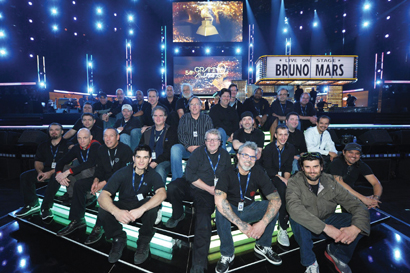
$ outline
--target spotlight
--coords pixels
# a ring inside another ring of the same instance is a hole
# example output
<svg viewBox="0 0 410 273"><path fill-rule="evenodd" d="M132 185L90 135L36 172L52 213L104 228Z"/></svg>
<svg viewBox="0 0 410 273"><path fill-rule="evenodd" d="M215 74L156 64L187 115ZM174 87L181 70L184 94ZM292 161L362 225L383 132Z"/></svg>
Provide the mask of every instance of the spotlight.
<svg viewBox="0 0 410 273"><path fill-rule="evenodd" d="M391 51L387 51L386 54L389 55L391 54Z"/></svg>
<svg viewBox="0 0 410 273"><path fill-rule="evenodd" d="M29 19L29 23L32 23L33 22L32 19Z"/></svg>
<svg viewBox="0 0 410 273"><path fill-rule="evenodd" d="M98 15L99 13L101 16L102 12L102 8L101 7L97 7L96 11Z"/></svg>
<svg viewBox="0 0 410 273"><path fill-rule="evenodd" d="M5 32L2 30L0 30L0 38L4 38L5 36Z"/></svg>
<svg viewBox="0 0 410 273"><path fill-rule="evenodd" d="M342 33L345 33L347 31L344 29L343 28Z"/></svg>
<svg viewBox="0 0 410 273"><path fill-rule="evenodd" d="M347 14L345 13L344 12L343 17L346 17Z"/></svg>
<svg viewBox="0 0 410 273"><path fill-rule="evenodd" d="M165 73L165 69L163 67L161 70L162 75L163 74Z"/></svg>
<svg viewBox="0 0 410 273"><path fill-rule="evenodd" d="M236 50L236 54L237 52L239 54L241 51L240 47L239 49L238 47Z"/></svg>
<svg viewBox="0 0 410 273"><path fill-rule="evenodd" d="M57 25L53 25L52 27L53 31L58 31L58 26Z"/></svg>
<svg viewBox="0 0 410 273"><path fill-rule="evenodd" d="M363 10L369 10L371 6L369 3L366 3L363 8L365 9Z"/></svg>
<svg viewBox="0 0 410 273"><path fill-rule="evenodd" d="M328 92L328 87L325 87L324 90L326 92Z"/></svg>
<svg viewBox="0 0 410 273"><path fill-rule="evenodd" d="M57 13L58 13L56 8L52 8L51 11L52 15L57 15Z"/></svg>
<svg viewBox="0 0 410 273"><path fill-rule="evenodd" d="M288 42L287 41L286 46L290 46L291 44L292 43Z"/></svg>
<svg viewBox="0 0 410 273"><path fill-rule="evenodd" d="M288 29L287 31L287 28L284 28L283 31L285 33L287 33Z"/></svg>
<svg viewBox="0 0 410 273"><path fill-rule="evenodd" d="M17 248L17 252L21 254L23 251L23 247L20 245L18 245Z"/></svg>
<svg viewBox="0 0 410 273"><path fill-rule="evenodd" d="M166 95L166 92L162 92L161 95L164 96Z"/></svg>
<svg viewBox="0 0 410 273"><path fill-rule="evenodd" d="M174 52L177 53L179 53L179 49L177 48L175 48Z"/></svg>
<svg viewBox="0 0 410 273"><path fill-rule="evenodd" d="M30 37L30 40L33 41L34 41L34 37ZM1 36L1 35L0 34L0 36Z"/></svg>
<svg viewBox="0 0 410 273"><path fill-rule="evenodd" d="M41 82L39 83L41 87L45 87L45 83L43 82Z"/></svg>
<svg viewBox="0 0 410 273"><path fill-rule="evenodd" d="M128 96L132 96L132 91L128 91Z"/></svg>
<svg viewBox="0 0 410 273"><path fill-rule="evenodd" d="M387 34L386 33L385 38L388 38L389 36L389 34Z"/></svg>
<svg viewBox="0 0 410 273"><path fill-rule="evenodd" d="M369 22L367 21L366 20L363 24L363 27L368 27L369 26Z"/></svg>
<svg viewBox="0 0 410 273"><path fill-rule="evenodd" d="M73 17L73 20L76 21L77 19L77 17Z"/></svg>
<svg viewBox="0 0 410 273"><path fill-rule="evenodd" d="M131 28L129 31L130 36L131 35L135 34L134 33L134 32Z"/></svg>
<svg viewBox="0 0 410 273"><path fill-rule="evenodd" d="M209 54L210 53L210 49L208 48L205 49L206 54Z"/></svg>
<svg viewBox="0 0 410 273"><path fill-rule="evenodd" d="M29 4L31 7L32 3L33 2L28 2L28 6Z"/></svg>
<svg viewBox="0 0 410 273"><path fill-rule="evenodd" d="M388 16L387 15L386 20L389 20L390 18L390 16Z"/></svg>
<svg viewBox="0 0 410 273"><path fill-rule="evenodd" d="M93 87L89 87L88 90L89 93L92 93L93 91Z"/></svg>
<svg viewBox="0 0 410 273"><path fill-rule="evenodd" d="M114 32L118 31L117 30L117 28L114 28Z"/></svg>
<svg viewBox="0 0 410 273"><path fill-rule="evenodd" d="M314 22L313 25L313 27L317 27L318 23L316 22Z"/></svg>
<svg viewBox="0 0 410 273"><path fill-rule="evenodd" d="M132 71L132 68L131 67L127 67L127 71L130 72Z"/></svg>
<svg viewBox="0 0 410 273"><path fill-rule="evenodd" d="M88 66L91 67L92 67L92 62L88 62Z"/></svg>
<svg viewBox="0 0 410 273"><path fill-rule="evenodd" d="M77 3L74 1L72 1L72 4L75 5Z"/></svg>
<svg viewBox="0 0 410 273"><path fill-rule="evenodd" d="M299 29L302 30L303 28L303 26L300 26Z"/></svg>
<svg viewBox="0 0 410 273"><path fill-rule="evenodd" d="M195 50L192 50L192 53L195 53Z"/></svg>
<svg viewBox="0 0 410 273"><path fill-rule="evenodd" d="M129 15L128 17L128 21L131 22L133 22L134 18L133 15Z"/></svg>
<svg viewBox="0 0 410 273"><path fill-rule="evenodd" d="M303 11L300 11L300 14L303 14Z"/></svg>
<svg viewBox="0 0 410 273"><path fill-rule="evenodd" d="M27 259L21 259L19 265L21 268L25 268L27 263L26 260Z"/></svg>
<svg viewBox="0 0 410 273"><path fill-rule="evenodd" d="M250 47L253 47L253 44L251 42Z"/></svg>
<svg viewBox="0 0 410 273"><path fill-rule="evenodd" d="M117 13L114 13L115 18L117 15Z"/></svg>
<svg viewBox="0 0 410 273"><path fill-rule="evenodd" d="M253 68L251 67L250 66L248 70L250 71L248 72L253 72Z"/></svg>
<svg viewBox="0 0 410 273"><path fill-rule="evenodd" d="M1 48L0 51L0 56L6 56L7 55L7 51L3 48Z"/></svg>
<svg viewBox="0 0 410 273"><path fill-rule="evenodd" d="M165 45L163 44L161 44L161 48L164 49L165 49Z"/></svg>
<svg viewBox="0 0 410 273"><path fill-rule="evenodd" d="M74 32L74 36L77 36L77 32Z"/></svg>
<svg viewBox="0 0 410 273"><path fill-rule="evenodd" d="M102 27L103 27L101 22L97 22L96 25L97 29L102 29Z"/></svg>
<svg viewBox="0 0 410 273"><path fill-rule="evenodd" d="M33 58L33 54L29 54L29 57L32 58Z"/></svg>
<svg viewBox="0 0 410 273"><path fill-rule="evenodd" d="M131 43L127 43L127 47L131 47Z"/></svg>
<svg viewBox="0 0 410 273"><path fill-rule="evenodd" d="M220 51L223 53L224 53L224 50Z"/></svg>

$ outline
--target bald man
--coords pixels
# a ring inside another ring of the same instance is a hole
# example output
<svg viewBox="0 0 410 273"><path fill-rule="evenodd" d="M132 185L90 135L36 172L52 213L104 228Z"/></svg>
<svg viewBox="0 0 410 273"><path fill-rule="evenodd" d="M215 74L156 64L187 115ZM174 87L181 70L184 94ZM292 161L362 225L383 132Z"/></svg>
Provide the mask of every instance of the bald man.
<svg viewBox="0 0 410 273"><path fill-rule="evenodd" d="M56 175L55 178L51 179L48 185L41 208L41 216L44 221L48 221L53 218L53 214L51 210L54 202L54 197L61 186L69 186L71 177L70 179L69 175L74 175L81 174L77 179L76 183L83 183L85 179L92 179L94 173L94 169L96 161L98 148L100 147L100 143L92 139L91 131L86 128L83 128L78 131L77 136L78 144L75 144L73 148L57 162L55 171ZM70 168L64 171L64 167L75 159L78 159L79 165L78 166Z"/></svg>

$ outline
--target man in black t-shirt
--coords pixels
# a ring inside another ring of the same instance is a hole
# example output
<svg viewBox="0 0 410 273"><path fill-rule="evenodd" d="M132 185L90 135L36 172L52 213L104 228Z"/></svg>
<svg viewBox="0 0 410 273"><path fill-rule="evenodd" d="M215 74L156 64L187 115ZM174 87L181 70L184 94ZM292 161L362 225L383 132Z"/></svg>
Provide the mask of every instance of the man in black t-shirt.
<svg viewBox="0 0 410 273"><path fill-rule="evenodd" d="M280 265L282 262L281 258L271 249L272 236L281 203L279 195L262 168L258 165L255 165L257 150L256 144L252 142L245 142L239 149L237 154L238 162L237 168L231 168L224 172L220 178L215 188L216 220L217 229L221 243L220 247L221 257L216 266L216 272L226 272L234 259L234 246L231 231L231 223L237 226L239 230L249 238L257 239L254 249L256 255L275 265ZM255 201L255 196L258 189L265 195L267 200L259 201Z"/></svg>
<svg viewBox="0 0 410 273"><path fill-rule="evenodd" d="M348 107L354 107L355 105L355 103L357 99L356 97L351 95L352 94L348 94L347 96L346 105Z"/></svg>
<svg viewBox="0 0 410 273"><path fill-rule="evenodd" d="M270 115L270 109L269 102L263 98L263 90L259 87L254 90L253 96L252 96L244 101L242 111L250 111L253 115L255 119L256 125L260 127L264 131L269 131L277 126L277 121L274 117Z"/></svg>
<svg viewBox="0 0 410 273"><path fill-rule="evenodd" d="M178 96L174 94L174 89L172 85L168 85L166 88L166 97L164 98L160 98L159 101L162 104L166 107L168 111L166 112L170 113L176 111L176 105L178 98Z"/></svg>
<svg viewBox="0 0 410 273"><path fill-rule="evenodd" d="M295 148L295 153L293 162L292 167L292 174L298 171L299 170L298 161L299 158L302 153L307 152L307 148L304 135L302 131L298 129L297 128L299 124L299 115L295 112L291 112L287 114L286 119L286 126L288 127L289 131L288 143L292 144Z"/></svg>
<svg viewBox="0 0 410 273"><path fill-rule="evenodd" d="M189 102L190 98L193 96L192 86L191 85L187 83L183 83L182 85L181 83L181 94L179 99L177 100L176 105L176 110L180 119L185 114L190 112Z"/></svg>
<svg viewBox="0 0 410 273"><path fill-rule="evenodd" d="M60 123L50 123L48 130L50 140L44 142L39 145L34 160L34 169L25 172L20 175L20 188L22 192L25 206L15 213L15 217L21 217L29 215L39 211L40 207L36 193L36 188L35 186L36 182L46 182L53 178L55 173L56 162L62 158L68 151L67 141L62 138L63 129Z"/></svg>
<svg viewBox="0 0 410 273"><path fill-rule="evenodd" d="M166 197L166 191L159 174L149 167L151 159L151 148L147 145L139 145L136 149L133 157L134 165L129 165L117 171L108 181L98 199L100 206L98 215L101 219L107 238L112 238L112 247L107 260L111 263L116 263L121 257L123 250L127 243L127 235L123 228L122 224L127 224L141 218L142 224L139 233L137 244L137 248L134 257L134 264L142 264L148 258L150 247L150 242L154 233L154 224L159 206ZM113 198L119 191L119 201L113 201ZM152 191L156 192L153 197L149 199L148 194Z"/></svg>
<svg viewBox="0 0 410 273"><path fill-rule="evenodd" d="M379 181L372 171L369 166L360 159L362 149L360 145L356 143L348 143L343 150L343 156L335 158L329 167L329 171L340 184L361 201L369 208L379 207L380 200L379 202L382 192L382 187ZM370 196L364 196L353 189L354 183L358 180L359 175L363 175L370 184L372 185L374 194Z"/></svg>
<svg viewBox="0 0 410 273"><path fill-rule="evenodd" d="M99 99L99 101L93 104L94 115L95 114L101 116L104 114L109 112L113 104L113 102L109 100L108 99L106 93L102 92L100 92L98 97Z"/></svg>
<svg viewBox="0 0 410 273"><path fill-rule="evenodd" d="M307 93L303 93L301 96L300 101L294 103L294 111L298 113L299 114L300 124L299 128L302 132L308 128L312 126L316 125L317 120L316 111L313 105L309 100L310 100L310 95Z"/></svg>
<svg viewBox="0 0 410 273"><path fill-rule="evenodd" d="M94 140L98 141L101 145L103 142L103 129L96 125L96 118L94 114L88 113L83 113L81 117L83 128L88 128L86 129L90 130L92 137L93 135L93 140ZM78 143L77 136L78 135L74 135L68 142L69 148L70 149L76 144Z"/></svg>

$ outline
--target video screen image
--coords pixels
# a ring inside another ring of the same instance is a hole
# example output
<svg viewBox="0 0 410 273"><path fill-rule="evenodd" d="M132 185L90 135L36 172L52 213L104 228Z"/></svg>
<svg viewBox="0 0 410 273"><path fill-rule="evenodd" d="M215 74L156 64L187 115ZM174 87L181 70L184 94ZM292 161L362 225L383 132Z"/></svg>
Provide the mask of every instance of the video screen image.
<svg viewBox="0 0 410 273"><path fill-rule="evenodd" d="M243 2L237 1L214 1L210 2L173 2L173 42L243 42Z"/></svg>
<svg viewBox="0 0 410 273"><path fill-rule="evenodd" d="M207 56L205 57L174 57L174 88L176 93L180 93L182 83L189 83L193 88L194 94L212 94L224 88L228 88L232 80L242 80L242 56Z"/></svg>

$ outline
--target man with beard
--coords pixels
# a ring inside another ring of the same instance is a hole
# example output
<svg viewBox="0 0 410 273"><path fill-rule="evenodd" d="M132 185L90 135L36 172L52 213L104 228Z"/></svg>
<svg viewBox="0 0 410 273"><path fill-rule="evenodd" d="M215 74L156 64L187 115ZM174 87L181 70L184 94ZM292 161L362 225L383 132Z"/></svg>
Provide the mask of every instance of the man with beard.
<svg viewBox="0 0 410 273"><path fill-rule="evenodd" d="M358 143L347 143L343 151L343 156L335 158L329 167L329 173L333 175L337 182L338 182L352 194L365 204L369 208L379 207L380 200L379 202L382 192L382 187L379 180L377 178L373 173L370 167L360 159L362 148ZM368 182L373 186L373 195L369 196L364 196L353 189L355 183L360 175L364 176Z"/></svg>
<svg viewBox="0 0 410 273"><path fill-rule="evenodd" d="M216 222L218 234L221 241L220 249L221 257L217 264L215 271L221 273L227 271L234 258L234 245L231 232L231 223L237 226L239 230L249 238L257 239L254 249L256 255L267 259L267 261L275 265L280 265L282 261L278 254L274 253L271 247L272 241L272 236L277 218L278 213L281 203L280 198L269 178L261 167L255 164L257 152L257 147L255 143L251 142L245 142L239 149L237 156L238 162L236 169L232 167L223 173L215 188ZM264 194L267 200L255 201L255 194L258 190Z"/></svg>
<svg viewBox="0 0 410 273"><path fill-rule="evenodd" d="M34 160L34 169L25 172L20 175L20 188L22 192L25 206L15 213L15 217L23 217L39 211L40 207L36 193L36 182L46 182L53 178L55 173L56 163L58 161L67 153L68 149L66 140L62 138L63 129L60 123L50 123L48 130L50 140L44 142L39 145Z"/></svg>
<svg viewBox="0 0 410 273"><path fill-rule="evenodd" d="M88 113L83 113L81 119L82 120L83 128L88 128L86 129L90 130L91 134L92 135L94 140L98 141L100 144L103 143L103 129L95 125L96 121L94 114ZM77 136L75 135L69 142L69 149L71 149L74 145L78 143Z"/></svg>
<svg viewBox="0 0 410 273"><path fill-rule="evenodd" d="M310 100L310 95L307 93L303 93L301 96L300 101L294 103L294 111L298 113L299 114L300 124L300 128L302 132L311 126L316 124L317 120L316 111L313 105L309 100Z"/></svg>
<svg viewBox="0 0 410 273"><path fill-rule="evenodd" d="M362 235L369 235L370 231L370 222L369 213L365 206L338 183L330 174L322 173L323 169L323 160L319 152L302 154L299 160L302 170L289 179L286 197L288 210L293 233L300 248L301 264L306 267L306 272L319 272L319 268L313 248L313 239L331 239L331 243L326 246L325 257L334 265L337 272L352 272L348 264L353 254L357 244ZM338 204L344 207L350 213L335 213L335 209Z"/></svg>
<svg viewBox="0 0 410 273"><path fill-rule="evenodd" d="M242 128L241 128L234 132L233 138L233 142L232 142L234 150L237 151L245 142L249 141L254 142L257 146L257 160L259 160L262 154L262 150L264 146L264 141L265 137L264 133L260 130L254 127L254 122L253 115L250 111L246 111L242 113L241 118Z"/></svg>
<svg viewBox="0 0 410 273"><path fill-rule="evenodd" d="M187 83L183 83L181 86L181 97L177 100L176 105L176 110L180 119L185 114L190 112L189 101L192 96L193 96L192 87L191 85Z"/></svg>
<svg viewBox="0 0 410 273"><path fill-rule="evenodd" d="M231 94L231 98L229 102L229 106L233 108L234 108L240 118L243 111L243 105L237 98L238 88L236 84L232 83L229 87L228 89L230 90Z"/></svg>
<svg viewBox="0 0 410 273"><path fill-rule="evenodd" d="M166 88L166 96L165 98L161 98L160 97L159 102L165 106L168 111L168 113L170 113L174 111L176 111L176 105L178 98L178 96L174 94L174 89L172 85L168 85Z"/></svg>
<svg viewBox="0 0 410 273"><path fill-rule="evenodd" d="M279 220L278 243L286 247L290 246L290 244L287 232L289 216L286 210L286 186L292 170L292 165L294 154L295 154L293 145L287 142L289 135L289 129L284 125L280 125L276 128L275 137L276 141L272 142L265 147L262 158L262 165L266 171L269 177L272 181L278 192L282 203L279 210Z"/></svg>
<svg viewBox="0 0 410 273"><path fill-rule="evenodd" d="M305 140L303 132L298 129L297 129L299 122L299 115L295 112L291 112L287 114L286 119L286 126L287 126L289 130L289 134L288 143L292 144L295 148L295 153L293 162L292 167L292 174L298 171L299 170L298 161L299 158L301 153L307 152L307 149Z"/></svg>
<svg viewBox="0 0 410 273"><path fill-rule="evenodd" d="M125 96L124 91L120 88L119 87L116 91L117 100L115 101L114 102L109 112L103 115L102 119L107 122L109 122L108 121L110 117L114 117L117 120L121 118L122 116L122 106L127 104L131 105L132 104L132 100L126 97Z"/></svg>
<svg viewBox="0 0 410 273"><path fill-rule="evenodd" d="M117 120L113 127L118 131L120 137L120 141L125 144L129 146L131 150L135 149L138 145L141 137L141 125L140 120L136 117L132 116L133 112L131 104L126 104L122 106L122 118Z"/></svg>

